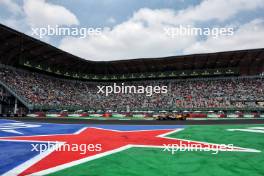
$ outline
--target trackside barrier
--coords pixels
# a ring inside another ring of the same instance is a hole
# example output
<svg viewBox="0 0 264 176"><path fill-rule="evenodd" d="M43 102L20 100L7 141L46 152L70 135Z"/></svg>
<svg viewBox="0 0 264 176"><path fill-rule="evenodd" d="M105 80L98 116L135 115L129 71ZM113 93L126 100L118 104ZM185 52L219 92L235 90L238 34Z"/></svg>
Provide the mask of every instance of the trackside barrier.
<svg viewBox="0 0 264 176"><path fill-rule="evenodd" d="M98 117L102 117L104 115L100 114L90 114L89 117L94 117L94 118Z"/></svg>
<svg viewBox="0 0 264 176"><path fill-rule="evenodd" d="M248 118L254 118L256 116L252 114L244 114L243 117Z"/></svg>
<svg viewBox="0 0 264 176"><path fill-rule="evenodd" d="M109 113L105 113L104 112L103 117L108 118L112 116L113 115Z"/></svg>
<svg viewBox="0 0 264 176"><path fill-rule="evenodd" d="M59 117L59 114L46 114L46 117L53 117L51 118Z"/></svg>
<svg viewBox="0 0 264 176"><path fill-rule="evenodd" d="M220 114L208 114L207 117L210 118L220 118Z"/></svg>
<svg viewBox="0 0 264 176"><path fill-rule="evenodd" d="M131 116L134 118L144 118L146 116L143 114L135 114Z"/></svg>
<svg viewBox="0 0 264 176"><path fill-rule="evenodd" d="M230 118L238 118L240 116L237 114L227 114L227 117Z"/></svg>
<svg viewBox="0 0 264 176"><path fill-rule="evenodd" d="M79 114L69 114L68 117L81 117L81 115Z"/></svg>
<svg viewBox="0 0 264 176"><path fill-rule="evenodd" d="M117 118L122 118L127 116L123 114L122 114L112 114L112 117Z"/></svg>
<svg viewBox="0 0 264 176"><path fill-rule="evenodd" d="M207 115L202 113L192 113L191 115L190 113L190 118L207 118Z"/></svg>

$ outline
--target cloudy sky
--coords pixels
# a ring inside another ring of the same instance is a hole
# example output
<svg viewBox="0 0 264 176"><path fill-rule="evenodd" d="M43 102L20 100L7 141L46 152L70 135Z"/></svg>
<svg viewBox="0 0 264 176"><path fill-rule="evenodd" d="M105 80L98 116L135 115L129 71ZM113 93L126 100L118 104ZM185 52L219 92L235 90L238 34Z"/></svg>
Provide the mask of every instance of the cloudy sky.
<svg viewBox="0 0 264 176"><path fill-rule="evenodd" d="M157 57L222 51L257 48L264 48L264 0L143 0L40 0L0 0L0 23L8 26L46 42L61 49L88 60L119 60L123 59ZM101 35L97 36L92 35L84 38L73 36L48 36L40 38L32 33L32 28L49 26L47 25L62 27L91 28L102 28ZM217 38L210 36L196 36L198 35L170 37L164 31L165 28L172 28L177 27L183 25L198 28L234 28L234 33L230 36L221 36Z"/></svg>

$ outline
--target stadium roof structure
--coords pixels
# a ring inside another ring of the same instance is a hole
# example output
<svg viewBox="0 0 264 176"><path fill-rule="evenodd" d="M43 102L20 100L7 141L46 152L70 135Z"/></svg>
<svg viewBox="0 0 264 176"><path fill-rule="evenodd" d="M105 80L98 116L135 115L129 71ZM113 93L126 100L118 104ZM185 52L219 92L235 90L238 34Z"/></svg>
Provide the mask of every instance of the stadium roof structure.
<svg viewBox="0 0 264 176"><path fill-rule="evenodd" d="M96 61L86 60L61 50L53 46L31 37L27 35L0 24L0 63L8 65L18 66L21 58L27 58L35 63L49 65L75 72L85 72L89 74L124 74L133 73L156 72L183 70L209 69L228 68L226 67L238 68L242 74L256 74L264 71L264 48L257 49L233 51L213 53L197 54L178 56L174 56L158 58L146 58L125 60L109 61Z"/></svg>

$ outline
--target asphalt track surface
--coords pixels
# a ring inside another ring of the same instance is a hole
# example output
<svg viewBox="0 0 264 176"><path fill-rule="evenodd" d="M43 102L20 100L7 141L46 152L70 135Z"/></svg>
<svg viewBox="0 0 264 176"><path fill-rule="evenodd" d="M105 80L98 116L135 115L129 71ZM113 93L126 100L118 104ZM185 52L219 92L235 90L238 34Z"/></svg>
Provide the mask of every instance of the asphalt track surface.
<svg viewBox="0 0 264 176"><path fill-rule="evenodd" d="M19 118L0 118L1 119L6 119L22 121L27 122L32 122L53 123L74 124L107 124L128 125L205 125L234 124L264 124L264 119L229 119L209 120L188 120L184 121L180 120L162 120L164 121L158 120L103 120L83 119L77 119L49 118L37 118L25 117L21 117Z"/></svg>

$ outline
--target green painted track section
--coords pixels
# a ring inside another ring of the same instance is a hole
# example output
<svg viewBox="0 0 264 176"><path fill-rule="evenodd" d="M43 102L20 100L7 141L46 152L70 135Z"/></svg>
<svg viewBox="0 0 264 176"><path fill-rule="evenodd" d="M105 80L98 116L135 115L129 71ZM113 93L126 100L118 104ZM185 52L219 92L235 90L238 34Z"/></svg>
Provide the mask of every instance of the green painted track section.
<svg viewBox="0 0 264 176"><path fill-rule="evenodd" d="M168 152L163 152L162 149L140 148L133 148L117 153L69 168L50 174L50 176L179 176L264 176L264 133L256 133L236 131L232 132L226 130L228 129L254 127L264 127L264 125L204 125L202 126L188 126L182 131L170 135L170 137L208 142L222 144L232 144L235 146L256 149L262 151L259 153L233 152L221 152L215 155L210 152L178 152L173 155Z"/></svg>

